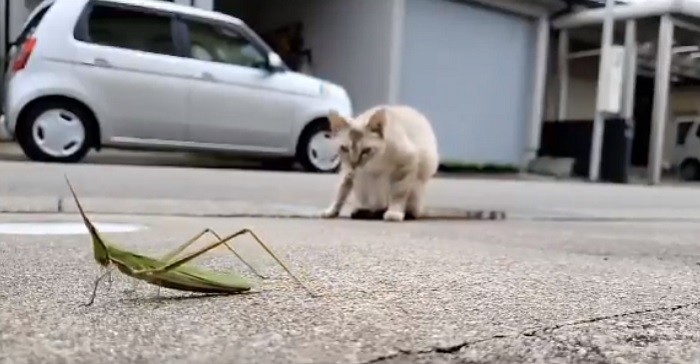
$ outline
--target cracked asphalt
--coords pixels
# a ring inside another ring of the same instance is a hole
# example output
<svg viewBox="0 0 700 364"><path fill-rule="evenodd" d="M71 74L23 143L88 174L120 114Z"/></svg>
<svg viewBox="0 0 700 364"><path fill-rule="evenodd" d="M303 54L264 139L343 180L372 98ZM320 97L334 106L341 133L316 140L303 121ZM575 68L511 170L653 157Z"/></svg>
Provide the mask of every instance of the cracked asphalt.
<svg viewBox="0 0 700 364"><path fill-rule="evenodd" d="M118 244L147 254L162 255L208 226L225 235L247 226L260 235L320 297L311 298L249 238L240 238L239 252L271 279L259 282L225 250L217 250L197 260L195 264L214 269L239 271L259 286L252 295L206 297L163 289L159 300L155 288L115 274L112 285L102 284L93 307L78 306L88 300L97 269L88 236L0 236L0 363L474 363L696 363L700 357L700 224L687 221L604 222L600 221L419 221L402 224L342 220L154 217L96 215L91 218L100 223L143 223L148 229L138 232L105 234ZM34 215L0 215L3 221L80 221L76 214Z"/></svg>

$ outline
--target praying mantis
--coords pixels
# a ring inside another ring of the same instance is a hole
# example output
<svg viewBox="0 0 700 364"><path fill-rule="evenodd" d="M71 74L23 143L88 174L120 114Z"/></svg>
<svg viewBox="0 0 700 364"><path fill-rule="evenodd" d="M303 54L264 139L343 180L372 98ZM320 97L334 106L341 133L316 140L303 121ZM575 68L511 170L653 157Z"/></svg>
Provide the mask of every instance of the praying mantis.
<svg viewBox="0 0 700 364"><path fill-rule="evenodd" d="M84 223L91 237L94 254L94 258L99 265L108 270L95 280L91 298L84 306L90 306L94 303L99 283L115 269L128 276L156 286L182 291L198 293L219 294L232 294L248 292L252 289L251 284L244 278L234 273L225 273L205 270L185 264L192 260L222 245L237 257L259 277L264 278L227 243L237 237L247 234L251 235L256 242L303 288L313 297L317 296L298 279L276 255L258 237L255 233L248 229L243 229L222 239L218 234L211 229L207 228L171 252L159 259L142 255L125 250L107 242L88 218L67 175L65 175L66 181ZM217 241L178 259L174 258L188 247L207 234L213 235Z"/></svg>

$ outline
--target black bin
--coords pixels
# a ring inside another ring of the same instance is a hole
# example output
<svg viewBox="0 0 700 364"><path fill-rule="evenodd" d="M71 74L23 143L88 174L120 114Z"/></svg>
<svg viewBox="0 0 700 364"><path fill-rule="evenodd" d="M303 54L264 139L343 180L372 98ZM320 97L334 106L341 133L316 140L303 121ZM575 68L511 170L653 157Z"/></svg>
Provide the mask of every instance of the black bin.
<svg viewBox="0 0 700 364"><path fill-rule="evenodd" d="M567 120L563 121L545 121L542 128L540 149L537 156L561 157L574 158L573 175L581 177L588 177L592 136L593 120ZM604 128L601 158L600 180L615 183L628 183L631 160L633 133L632 124L623 119L611 118L604 122Z"/></svg>

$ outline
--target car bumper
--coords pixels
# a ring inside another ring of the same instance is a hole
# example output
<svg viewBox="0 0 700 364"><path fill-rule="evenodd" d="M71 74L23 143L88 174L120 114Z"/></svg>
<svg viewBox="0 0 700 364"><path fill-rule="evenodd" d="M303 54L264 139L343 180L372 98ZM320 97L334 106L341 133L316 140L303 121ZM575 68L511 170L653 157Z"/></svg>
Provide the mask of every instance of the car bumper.
<svg viewBox="0 0 700 364"><path fill-rule="evenodd" d="M12 141L14 138L7 125L7 123L5 115L1 115L0 118L0 141Z"/></svg>

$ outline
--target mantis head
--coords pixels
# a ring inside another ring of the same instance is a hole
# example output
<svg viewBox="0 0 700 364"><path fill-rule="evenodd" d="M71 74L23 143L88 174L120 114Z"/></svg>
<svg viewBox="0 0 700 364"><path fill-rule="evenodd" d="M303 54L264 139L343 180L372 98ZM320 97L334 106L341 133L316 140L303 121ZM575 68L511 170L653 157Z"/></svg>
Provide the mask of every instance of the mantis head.
<svg viewBox="0 0 700 364"><path fill-rule="evenodd" d="M67 176L64 176L77 206L81 216L91 236L93 245L94 258L100 265L105 267L109 265L110 262L108 248L99 235L95 227L87 217Z"/></svg>

